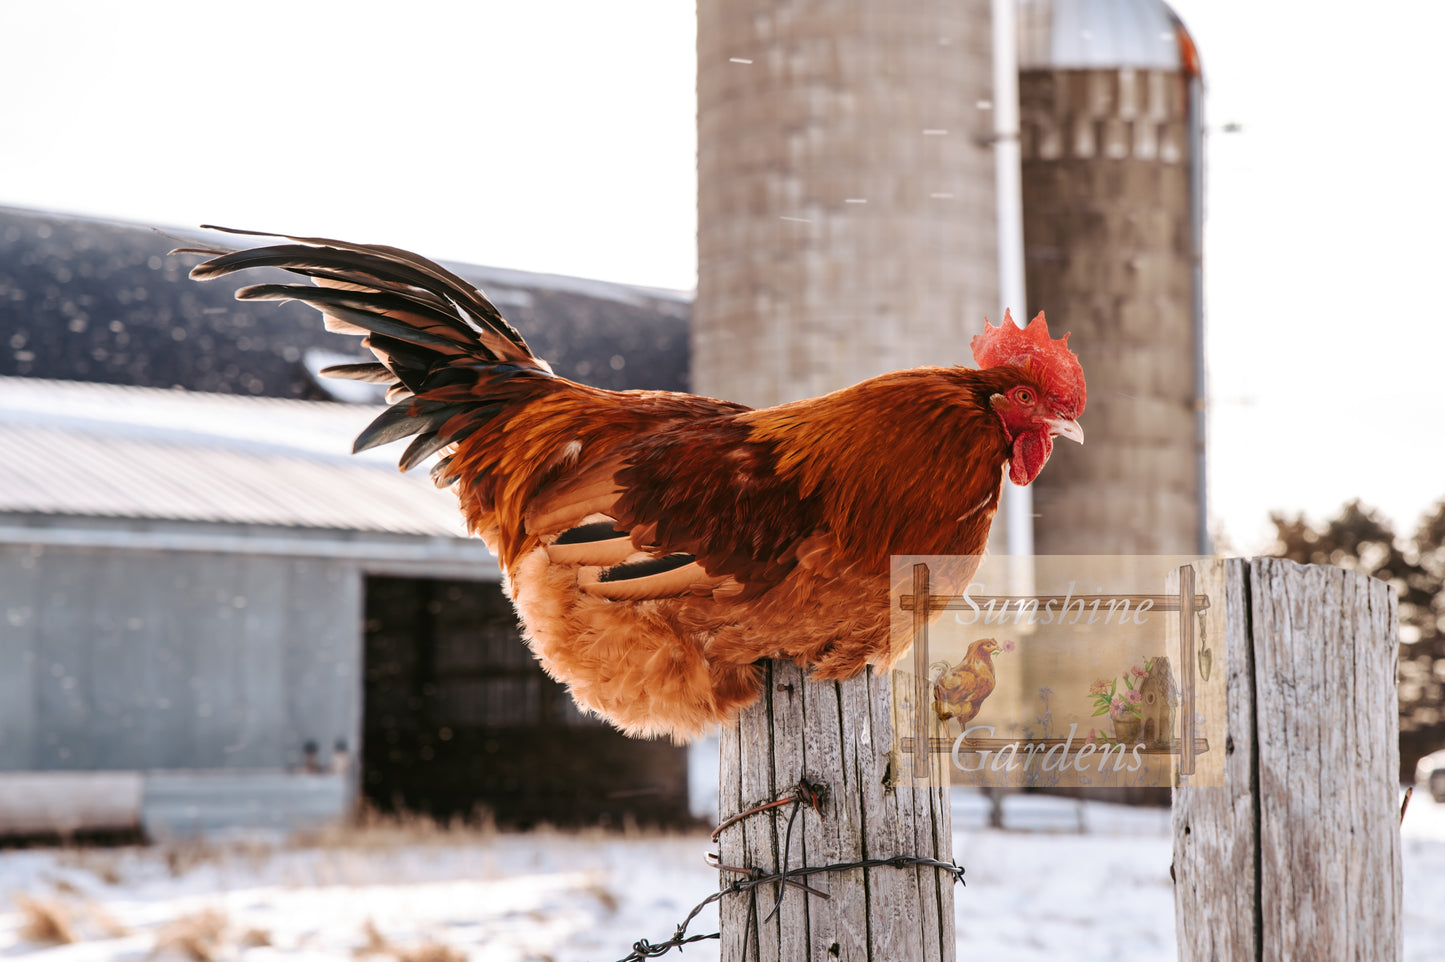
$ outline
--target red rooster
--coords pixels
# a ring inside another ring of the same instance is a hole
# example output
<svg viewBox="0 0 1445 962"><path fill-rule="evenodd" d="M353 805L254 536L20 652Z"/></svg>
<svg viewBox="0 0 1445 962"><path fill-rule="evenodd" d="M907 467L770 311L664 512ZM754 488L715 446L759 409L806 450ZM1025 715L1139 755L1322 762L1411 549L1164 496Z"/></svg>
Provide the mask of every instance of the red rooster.
<svg viewBox="0 0 1445 962"><path fill-rule="evenodd" d="M1021 330L1009 318L972 339L978 368L922 368L886 374L827 395L763 409L682 393L601 390L555 376L480 291L435 263L400 249L315 238L284 238L287 243L241 251L182 249L212 256L190 273L203 280L255 267L283 268L316 284L261 284L238 291L240 300L301 300L321 310L328 329L361 335L378 362L330 368L329 375L387 383L393 405L357 437L356 450L413 436L399 464L404 471L442 453L430 473L438 485L454 487L468 526L497 554L529 644L547 672L567 684L576 702L632 734L689 738L759 698L759 659L792 659L820 679L844 679L871 665L887 670L904 652L889 642L889 556L895 553L980 555L999 501L1004 467L1015 484L1029 484L1045 464L1057 435L1083 442L1084 375L1065 338L1052 340L1042 315Z"/></svg>
<svg viewBox="0 0 1445 962"><path fill-rule="evenodd" d="M943 665L934 685L934 712L945 726L949 718L957 719L961 731L966 731L968 724L978 713L983 703L995 688L996 678L991 656L1003 649L995 639L981 639L971 643L962 661L953 666Z"/></svg>

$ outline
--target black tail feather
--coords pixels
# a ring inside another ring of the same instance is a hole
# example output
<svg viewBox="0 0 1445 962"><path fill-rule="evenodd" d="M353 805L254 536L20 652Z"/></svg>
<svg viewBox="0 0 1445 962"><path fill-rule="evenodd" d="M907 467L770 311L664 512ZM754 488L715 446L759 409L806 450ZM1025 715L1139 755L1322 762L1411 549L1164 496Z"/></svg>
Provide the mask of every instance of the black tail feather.
<svg viewBox="0 0 1445 962"><path fill-rule="evenodd" d="M373 383L390 384L396 380L392 372L380 363L362 363L331 365L321 369L319 373L329 378L362 381Z"/></svg>
<svg viewBox="0 0 1445 962"><path fill-rule="evenodd" d="M316 248L328 248L353 255L346 260L351 270L377 268L376 276L383 280L395 280L403 285L434 291L440 286L450 298L482 318L500 334L510 340L530 357L531 353L521 335L507 323L495 306L470 283L432 261L408 251L383 245L367 245L327 238L294 236L229 228L203 224L204 228L238 235L279 238L305 245L312 254Z"/></svg>
<svg viewBox="0 0 1445 962"><path fill-rule="evenodd" d="M353 453L359 453L365 450L423 432L436 430L455 414L467 412L474 406L466 403L446 404L431 404L413 399L390 406L359 434L354 443Z"/></svg>
<svg viewBox="0 0 1445 962"><path fill-rule="evenodd" d="M389 385L387 400L393 404L356 437L355 452L415 435L400 460L400 468L408 470L489 423L515 389L500 387L518 376L552 378L549 366L533 355L523 339L479 290L445 268L417 255L392 247L210 227L226 233L284 239L287 243L230 251L194 247L180 248L175 252L205 254L209 259L191 269L191 276L204 281L255 268L278 268L312 280L313 284L262 283L240 289L235 296L243 300L298 300L320 310L331 330L360 335L378 362L334 365L322 370L324 375ZM432 474L439 484L451 482L444 468Z"/></svg>
<svg viewBox="0 0 1445 962"><path fill-rule="evenodd" d="M449 446L465 440L484 426L501 408L500 403L481 407L469 407L463 423L459 424L451 423L445 424L436 432L420 435L413 440L400 459L399 468L403 471L410 471L428 457Z"/></svg>
<svg viewBox="0 0 1445 962"><path fill-rule="evenodd" d="M394 318L386 312L407 308L389 306L386 295L361 296L352 292L323 288L313 288L285 285L255 285L237 290L236 297L240 300L299 300L357 327L425 347L430 347L456 354L464 352L478 354L487 359L495 359L493 353L485 348L472 332L451 334L436 333L437 327L451 327L456 321L432 316L421 308L410 312L422 321L431 320L435 326L423 327Z"/></svg>

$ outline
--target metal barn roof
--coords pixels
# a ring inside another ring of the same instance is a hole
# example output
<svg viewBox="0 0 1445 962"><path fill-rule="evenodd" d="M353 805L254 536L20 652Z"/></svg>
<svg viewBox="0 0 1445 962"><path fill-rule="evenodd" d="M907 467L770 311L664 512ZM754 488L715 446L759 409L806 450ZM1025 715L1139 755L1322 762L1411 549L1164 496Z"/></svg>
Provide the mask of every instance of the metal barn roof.
<svg viewBox="0 0 1445 962"><path fill-rule="evenodd" d="M325 332L315 311L298 302L237 302L232 295L238 287L263 280L289 280L278 271L197 284L186 275L199 256L166 254L179 244L245 245L264 241L188 230L177 235L100 219L0 206L0 376L18 376L285 398L355 400L339 392L366 386L316 377L316 359L370 360L353 337ZM450 263L452 270L482 287L557 374L607 389L687 390L691 298L688 294L601 281Z"/></svg>
<svg viewBox="0 0 1445 962"><path fill-rule="evenodd" d="M1163 0L1020 0L1018 11L1020 69L1102 69L1125 68L1170 70L1194 70L1198 67L1185 59L1194 57L1193 46L1176 15Z"/></svg>
<svg viewBox="0 0 1445 962"><path fill-rule="evenodd" d="M308 528L454 538L465 536L453 494L436 490L422 469L404 476L394 466L399 449L349 455L352 439L382 408L324 402L286 400L19 378L0 378L0 514L135 518Z"/></svg>

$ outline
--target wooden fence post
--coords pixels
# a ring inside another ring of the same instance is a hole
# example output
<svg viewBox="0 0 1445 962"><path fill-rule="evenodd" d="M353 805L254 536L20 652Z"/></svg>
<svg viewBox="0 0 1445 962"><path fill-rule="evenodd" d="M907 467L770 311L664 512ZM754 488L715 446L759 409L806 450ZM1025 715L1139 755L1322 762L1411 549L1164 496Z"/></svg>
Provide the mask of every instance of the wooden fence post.
<svg viewBox="0 0 1445 962"><path fill-rule="evenodd" d="M951 826L947 788L895 785L902 759L895 757L889 678L868 672L843 683L806 682L800 669L784 661L765 664L765 696L722 733L719 813L724 822L757 806L788 797L803 782L802 800L747 815L720 831L719 848L724 886L746 876L731 869L759 869L766 873L869 859L916 855L951 862ZM883 866L819 873L796 880L828 898L790 884L780 903L777 883L766 883L721 900L722 961L813 959L817 962L950 962L954 959L953 876L940 868Z"/></svg>
<svg viewBox="0 0 1445 962"><path fill-rule="evenodd" d="M1176 925L1180 960L1270 960L1400 959L1402 951L1402 882L1400 861L1397 709L1398 621L1395 592L1382 582L1338 569L1270 559L1228 561L1226 584L1227 728L1224 788L1177 788L1173 808Z"/></svg>

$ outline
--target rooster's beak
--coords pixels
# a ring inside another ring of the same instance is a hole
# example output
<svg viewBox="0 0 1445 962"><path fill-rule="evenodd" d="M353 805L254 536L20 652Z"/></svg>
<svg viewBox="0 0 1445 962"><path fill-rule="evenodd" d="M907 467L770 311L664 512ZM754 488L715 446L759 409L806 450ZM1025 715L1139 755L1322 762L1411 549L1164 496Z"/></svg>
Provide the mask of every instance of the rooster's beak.
<svg viewBox="0 0 1445 962"><path fill-rule="evenodd" d="M1047 422L1051 435L1065 437L1070 439L1082 445L1084 441L1084 432L1076 420L1068 419L1055 419Z"/></svg>

